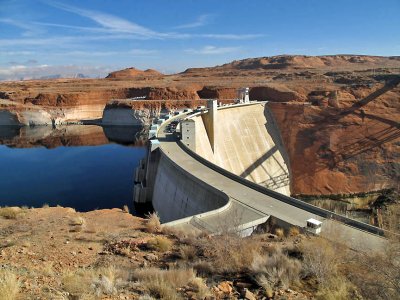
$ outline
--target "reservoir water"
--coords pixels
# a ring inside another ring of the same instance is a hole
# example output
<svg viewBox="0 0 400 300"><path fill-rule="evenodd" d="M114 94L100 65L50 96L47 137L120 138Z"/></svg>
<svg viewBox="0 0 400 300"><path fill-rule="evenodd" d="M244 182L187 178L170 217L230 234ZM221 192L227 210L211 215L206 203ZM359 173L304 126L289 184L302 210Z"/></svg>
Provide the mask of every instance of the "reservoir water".
<svg viewBox="0 0 400 300"><path fill-rule="evenodd" d="M144 143L145 139L143 128L127 127L105 127L86 125L69 125L55 128L48 126L29 128L8 127L0 126L0 206L17 206L40 207L44 205L72 207L79 211L85 211L104 208L121 208L127 204L133 212L133 179L134 169L145 155Z"/></svg>

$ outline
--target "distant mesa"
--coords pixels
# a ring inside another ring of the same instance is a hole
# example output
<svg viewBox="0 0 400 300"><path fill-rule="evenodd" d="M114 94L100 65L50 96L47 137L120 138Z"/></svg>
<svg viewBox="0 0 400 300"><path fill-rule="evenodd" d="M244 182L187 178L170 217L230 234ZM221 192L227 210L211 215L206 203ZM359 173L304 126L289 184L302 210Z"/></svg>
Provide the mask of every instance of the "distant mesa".
<svg viewBox="0 0 400 300"><path fill-rule="evenodd" d="M64 77L60 74L54 74L52 75L48 75L42 76L37 79L41 80L54 79L59 79Z"/></svg>
<svg viewBox="0 0 400 300"><path fill-rule="evenodd" d="M352 69L363 68L371 68L391 66L400 62L399 56L386 57L378 56L356 55L340 54L338 55L312 56L300 55L282 55L266 57L250 58L241 60L237 60L229 63L214 67L206 68L189 68L180 74L185 74L190 75L201 72L231 71L246 70L250 71L253 70L286 70L323 69L344 69L348 68Z"/></svg>
<svg viewBox="0 0 400 300"><path fill-rule="evenodd" d="M55 79L70 78L81 79L86 78L90 78L90 76L87 76L81 73L77 73L72 75L67 75L55 74L42 76L37 79L42 80Z"/></svg>
<svg viewBox="0 0 400 300"><path fill-rule="evenodd" d="M147 77L159 77L165 75L153 69L141 70L137 69L133 67L130 68L128 68L121 70L112 72L108 74L106 78L111 79L126 79L135 78L142 77L140 78Z"/></svg>

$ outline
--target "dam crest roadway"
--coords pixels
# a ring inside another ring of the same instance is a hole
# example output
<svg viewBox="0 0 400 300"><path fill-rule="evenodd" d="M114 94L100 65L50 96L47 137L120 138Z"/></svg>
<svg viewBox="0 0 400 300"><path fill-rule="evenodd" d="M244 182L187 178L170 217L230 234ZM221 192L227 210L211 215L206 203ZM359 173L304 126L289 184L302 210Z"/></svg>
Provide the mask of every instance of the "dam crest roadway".
<svg viewBox="0 0 400 300"><path fill-rule="evenodd" d="M150 136L155 135L149 142L147 157L136 170L134 194L135 202L151 202L161 221L164 225L187 231L206 231L214 234L235 228L242 235L249 235L259 226L267 226L273 224L283 228L297 227L304 231L310 218L322 221L321 236L346 244L355 249L366 250L379 250L386 246L383 229L348 218L290 197L290 171L287 155L280 138L279 130L268 107L267 102L250 102L217 107L216 100L209 102L208 108L195 113L183 113L165 120L159 120L157 128L150 129ZM168 132L167 126L178 119L183 120L179 123L181 140L173 133Z"/></svg>

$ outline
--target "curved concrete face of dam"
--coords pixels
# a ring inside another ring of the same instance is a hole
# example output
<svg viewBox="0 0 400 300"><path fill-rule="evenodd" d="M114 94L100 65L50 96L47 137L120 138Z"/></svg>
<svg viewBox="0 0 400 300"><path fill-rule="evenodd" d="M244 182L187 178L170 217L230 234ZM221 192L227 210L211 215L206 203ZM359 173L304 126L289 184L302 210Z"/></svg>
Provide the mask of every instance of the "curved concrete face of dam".
<svg viewBox="0 0 400 300"><path fill-rule="evenodd" d="M223 107L217 110L217 114L214 119L214 124L210 113L199 115L192 118L195 124L195 141L190 145L182 138L182 142L202 157L231 172L270 189L286 195L290 195L290 178L288 157L282 143L279 131L274 121L273 117L265 103L261 103L254 105L232 107Z"/></svg>
<svg viewBox="0 0 400 300"><path fill-rule="evenodd" d="M153 195L153 206L159 214L160 218L163 223L206 212L218 209L228 204L229 199L227 195L216 189L209 186L194 176L188 173L162 153L160 153L155 179Z"/></svg>
<svg viewBox="0 0 400 300"><path fill-rule="evenodd" d="M253 103L249 105L219 107L217 111L190 116L181 124L182 144L199 155L227 171L285 195L290 195L290 178L285 149L283 148L278 129L265 103ZM190 166L190 162L186 162L189 169L183 170L181 166L182 162L172 153L168 152L165 143L163 142L165 134L160 130L158 137L163 146L154 152L150 149L147 165L146 196L137 202L152 201L153 206L160 216L162 222L168 222L218 209L229 203L226 194L201 181L193 175ZM184 127L188 125L192 128Z"/></svg>

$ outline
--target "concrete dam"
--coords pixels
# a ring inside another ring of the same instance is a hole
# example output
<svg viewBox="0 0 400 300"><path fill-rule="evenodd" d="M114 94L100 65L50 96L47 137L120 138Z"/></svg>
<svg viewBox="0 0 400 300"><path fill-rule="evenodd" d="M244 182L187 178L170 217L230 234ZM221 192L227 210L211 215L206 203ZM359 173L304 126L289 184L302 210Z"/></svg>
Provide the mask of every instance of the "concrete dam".
<svg viewBox="0 0 400 300"><path fill-rule="evenodd" d="M350 243L355 247L362 247L366 249L380 248L384 244L383 231L376 227L341 216L290 197L290 174L289 162L274 119L265 102L255 102L217 107L217 101L210 101L208 108L195 113L185 113L157 121L159 125L149 132L155 136L149 140L148 154L136 171L134 197L136 203L151 202L165 226L172 226L184 230L199 230L215 233L234 228L243 235L248 235L258 227L273 224L284 228L297 227L304 230L308 219L315 219L323 222L321 235L329 237L335 232L341 232L334 237ZM178 135L167 129L179 118Z"/></svg>

